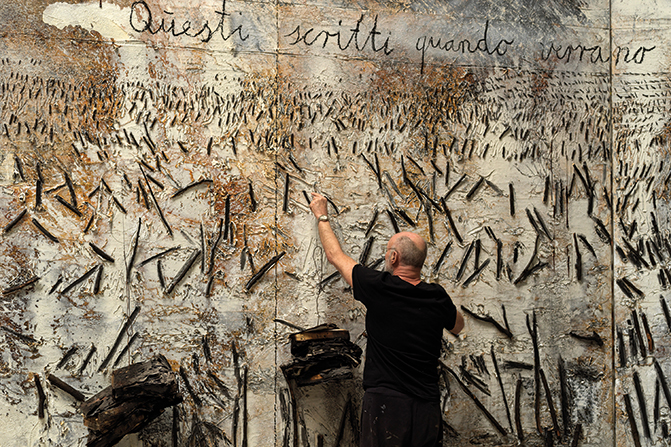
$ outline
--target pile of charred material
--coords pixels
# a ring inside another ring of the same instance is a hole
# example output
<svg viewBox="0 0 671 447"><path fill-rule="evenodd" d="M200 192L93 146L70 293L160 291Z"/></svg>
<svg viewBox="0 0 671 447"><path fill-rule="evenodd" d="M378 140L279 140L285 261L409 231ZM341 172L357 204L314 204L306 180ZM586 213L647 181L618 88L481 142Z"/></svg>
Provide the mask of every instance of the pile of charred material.
<svg viewBox="0 0 671 447"><path fill-rule="evenodd" d="M87 447L104 447L113 446L127 434L137 432L162 413L165 408L181 403L182 399L175 376L165 356L159 355L149 361L135 364L114 371L111 376L111 385L86 401L81 408L84 418L84 423L89 429Z"/></svg>
<svg viewBox="0 0 671 447"><path fill-rule="evenodd" d="M304 330L290 335L291 345L291 352L294 358L291 362L281 367L287 380L294 380L297 386L311 385L328 381L346 379L353 377L352 370L360 364L362 351L359 346L349 340L349 331L339 328L332 324L325 324Z"/></svg>

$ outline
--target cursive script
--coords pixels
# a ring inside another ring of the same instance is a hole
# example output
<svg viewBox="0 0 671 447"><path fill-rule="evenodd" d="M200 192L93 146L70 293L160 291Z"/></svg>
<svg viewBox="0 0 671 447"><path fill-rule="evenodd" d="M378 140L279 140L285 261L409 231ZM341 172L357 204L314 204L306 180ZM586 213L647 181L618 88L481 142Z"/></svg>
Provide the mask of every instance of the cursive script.
<svg viewBox="0 0 671 447"><path fill-rule="evenodd" d="M508 45L514 44L514 39L509 40L501 39L495 46L490 45L488 36L489 26L489 21L487 19L484 30L483 37L474 44L468 39L459 40L452 38L443 42L443 38L438 36L437 40L434 36L423 36L417 39L416 49L421 52L421 74L424 71L426 51L431 48L441 50L447 52L459 52L463 54L467 52L471 53L482 52L491 55L495 54L501 56L505 55L508 49Z"/></svg>
<svg viewBox="0 0 671 447"><path fill-rule="evenodd" d="M591 63L608 62L611 60L611 56L606 51L606 56L604 59L602 47L598 45L590 47L580 44L574 45L566 45L566 47L552 43L547 53L541 52L541 56L542 60L547 61L551 56L560 61L569 62L574 54L577 56L578 60L582 62L584 58ZM619 63L621 59L626 63L642 64L645 58L646 53L654 50L656 46L648 48L642 46L632 53L629 47L623 47L617 46L613 51L612 55L615 59L615 66Z"/></svg>
<svg viewBox="0 0 671 447"><path fill-rule="evenodd" d="M364 50L369 43L373 52L378 52L383 51L385 55L389 55L394 49L389 48L389 37L380 45L377 39L382 33L377 29L378 15L375 16L373 25L361 42L360 38L360 34L364 34L361 30L361 25L364 20L364 15L362 14L354 27L347 30L343 33L339 30L334 32L330 32L326 30L315 31L313 27L303 30L299 24L293 31L285 36L295 38L289 45L296 45L302 42L304 45L311 46L321 40L322 48L325 48L330 39L333 39L338 48L342 51L348 50L353 42L356 50L360 52ZM342 20L339 20L338 25L342 27ZM349 38L346 37L349 32Z"/></svg>
<svg viewBox="0 0 671 447"><path fill-rule="evenodd" d="M202 42L207 43L214 37L219 34L225 42L236 34L242 42L250 36L243 34L242 24L238 26L228 33L224 28L226 18L231 15L226 12L226 0L222 0L222 6L221 11L214 11L219 16L216 27L212 29L208 20L201 26L193 27L191 21L185 19L178 25L174 17L172 17L174 13L164 10L165 17L159 19L155 18L153 12L144 0L140 0L133 3L131 7L130 18L130 25L136 32L143 33L147 32L154 35L161 32L175 37L182 36L197 38Z"/></svg>

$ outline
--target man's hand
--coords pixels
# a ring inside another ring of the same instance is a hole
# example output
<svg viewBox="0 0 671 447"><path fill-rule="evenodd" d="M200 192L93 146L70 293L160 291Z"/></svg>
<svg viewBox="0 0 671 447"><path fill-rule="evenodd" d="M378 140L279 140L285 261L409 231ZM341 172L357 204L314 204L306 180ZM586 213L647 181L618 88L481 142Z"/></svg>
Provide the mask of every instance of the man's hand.
<svg viewBox="0 0 671 447"><path fill-rule="evenodd" d="M310 207L312 211L316 218L318 218L322 215L328 215L327 206L328 203L326 198L318 193L311 192L312 199L310 203Z"/></svg>

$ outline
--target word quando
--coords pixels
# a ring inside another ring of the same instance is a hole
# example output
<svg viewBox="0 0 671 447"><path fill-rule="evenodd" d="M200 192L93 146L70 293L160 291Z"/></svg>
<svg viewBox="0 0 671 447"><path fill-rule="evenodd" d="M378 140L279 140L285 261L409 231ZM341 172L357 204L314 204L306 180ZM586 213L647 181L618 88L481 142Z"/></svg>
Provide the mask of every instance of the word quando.
<svg viewBox="0 0 671 447"><path fill-rule="evenodd" d="M446 52L452 52L465 54L466 52L471 53L481 52L490 55L495 55L502 56L506 54L509 45L514 44L514 39L500 39L495 45L491 45L488 34L489 28L489 20L487 20L484 29L483 37L473 44L469 39L461 39L452 37L443 39L443 37L425 36L418 38L415 48L421 52L421 74L424 70L426 53L428 49L437 49Z"/></svg>

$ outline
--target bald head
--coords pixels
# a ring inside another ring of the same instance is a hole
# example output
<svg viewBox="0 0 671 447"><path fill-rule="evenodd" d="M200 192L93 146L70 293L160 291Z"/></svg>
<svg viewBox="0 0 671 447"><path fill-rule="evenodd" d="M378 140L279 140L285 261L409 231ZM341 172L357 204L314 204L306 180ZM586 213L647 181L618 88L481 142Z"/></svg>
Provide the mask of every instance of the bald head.
<svg viewBox="0 0 671 447"><path fill-rule="evenodd" d="M402 232L394 235L389 241L388 248L396 251L399 255L401 265L405 265L419 269L421 269L425 260L427 253L427 245L423 238L414 233L408 232Z"/></svg>

